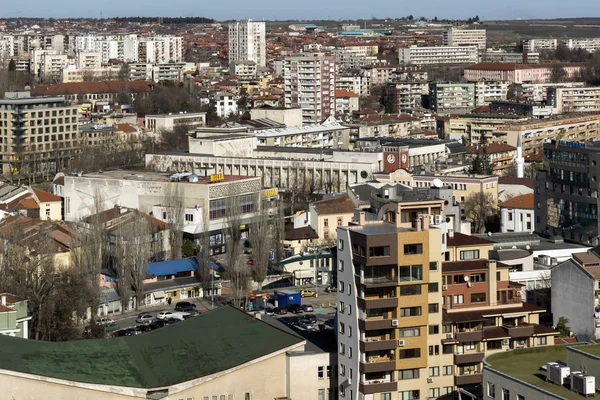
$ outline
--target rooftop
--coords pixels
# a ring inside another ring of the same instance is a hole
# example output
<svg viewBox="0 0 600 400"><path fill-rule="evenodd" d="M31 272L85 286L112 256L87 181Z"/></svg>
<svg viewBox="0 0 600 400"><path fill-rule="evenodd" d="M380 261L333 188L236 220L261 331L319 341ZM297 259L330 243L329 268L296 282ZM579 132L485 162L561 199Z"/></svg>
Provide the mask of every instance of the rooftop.
<svg viewBox="0 0 600 400"><path fill-rule="evenodd" d="M353 213L356 207L351 199L349 195L345 194L346 195L339 196L324 200L318 201L313 204L316 210L319 215L330 215L335 214L337 215L347 213Z"/></svg>
<svg viewBox="0 0 600 400"><path fill-rule="evenodd" d="M165 182L170 182L170 177L176 173L164 172L158 172L147 170L140 170L136 171L130 170L115 170L113 171L109 171L89 173L84 174L80 177L75 178L112 179L116 179L134 181ZM225 175L223 181L216 182L213 184L251 179L256 179L258 178L245 176L231 175ZM186 184L210 184L210 176L198 176L198 182L189 182L186 180L182 179L178 182ZM183 174L182 177L184 178L191 174Z"/></svg>
<svg viewBox="0 0 600 400"><path fill-rule="evenodd" d="M138 336L66 342L48 342L27 340L0 335L0 369L87 383L116 386L151 388L169 386L203 377L233 368L294 345L301 344L304 339L273 327L235 308L226 306L208 312L180 323Z"/></svg>
<svg viewBox="0 0 600 400"><path fill-rule="evenodd" d="M449 237L447 242L448 247L472 246L479 245L493 245L493 242L488 240L456 232L453 237Z"/></svg>
<svg viewBox="0 0 600 400"><path fill-rule="evenodd" d="M497 206L504 208L519 209L529 209L534 210L534 193L529 193L527 194L519 195L501 203Z"/></svg>
<svg viewBox="0 0 600 400"><path fill-rule="evenodd" d="M298 127L292 127L276 129L263 130L256 133L256 136L260 138L265 137L273 137L293 135L300 135L312 133L326 132L343 129L347 129L347 127L337 123L329 123L325 124L313 125L309 125Z"/></svg>

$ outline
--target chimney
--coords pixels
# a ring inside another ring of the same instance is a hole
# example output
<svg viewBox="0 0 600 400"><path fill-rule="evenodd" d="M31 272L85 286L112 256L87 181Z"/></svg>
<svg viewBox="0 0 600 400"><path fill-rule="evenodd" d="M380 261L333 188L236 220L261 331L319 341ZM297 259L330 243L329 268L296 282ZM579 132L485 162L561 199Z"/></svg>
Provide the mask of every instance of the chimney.
<svg viewBox="0 0 600 400"><path fill-rule="evenodd" d="M497 264L496 260L488 260L488 275L487 279L488 285L488 297L489 301L488 302L490 306L497 305L497 282L496 278L497 268Z"/></svg>
<svg viewBox="0 0 600 400"><path fill-rule="evenodd" d="M6 306L6 296L4 295L2 295L1 300L1 304L4 306Z"/></svg>
<svg viewBox="0 0 600 400"><path fill-rule="evenodd" d="M421 231L422 229L422 220L420 216L418 217L417 217L415 221L415 225L416 231Z"/></svg>
<svg viewBox="0 0 600 400"><path fill-rule="evenodd" d="M359 225L364 226L366 222L366 213L364 211L360 211L362 212L359 212Z"/></svg>

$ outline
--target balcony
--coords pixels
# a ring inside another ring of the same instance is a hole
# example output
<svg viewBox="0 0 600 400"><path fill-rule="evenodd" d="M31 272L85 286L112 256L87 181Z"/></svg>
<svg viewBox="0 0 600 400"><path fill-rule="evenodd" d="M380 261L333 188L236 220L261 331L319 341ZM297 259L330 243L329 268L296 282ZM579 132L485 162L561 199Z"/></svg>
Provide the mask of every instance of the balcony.
<svg viewBox="0 0 600 400"><path fill-rule="evenodd" d="M454 364L467 364L478 363L482 361L484 357L484 353L482 352L477 352L475 353L459 354L455 354L454 357Z"/></svg>
<svg viewBox="0 0 600 400"><path fill-rule="evenodd" d="M518 326L512 325L508 325L504 324L503 327L507 330L508 334L511 338L516 338L529 337L533 335L534 331L534 325L524 324Z"/></svg>
<svg viewBox="0 0 600 400"><path fill-rule="evenodd" d="M477 342L483 340L483 331L479 330L477 331L457 332L455 336L456 336L456 340L460 342Z"/></svg>
<svg viewBox="0 0 600 400"><path fill-rule="evenodd" d="M360 298L358 300L358 306L365 309L389 308L398 308L398 297L391 297L389 298L368 298L364 299Z"/></svg>
<svg viewBox="0 0 600 400"><path fill-rule="evenodd" d="M368 339L360 341L360 348L361 352L379 351L386 350L393 350L397 348L398 343L396 339L389 340Z"/></svg>
<svg viewBox="0 0 600 400"><path fill-rule="evenodd" d="M474 384L478 384L482 382L482 374L480 373L474 373L476 374L471 374L459 375L455 376L455 385L458 386L470 385Z"/></svg>
<svg viewBox="0 0 600 400"><path fill-rule="evenodd" d="M361 362L360 365L360 372L363 373L386 372L387 371L395 371L396 367L395 361L386 358L382 358L381 361L375 361L371 360L371 362L365 362L367 363Z"/></svg>
<svg viewBox="0 0 600 400"><path fill-rule="evenodd" d="M366 319L361 318L359 321L360 328L367 331L372 330L388 329L392 329L396 328L392 325L392 319Z"/></svg>
<svg viewBox="0 0 600 400"><path fill-rule="evenodd" d="M397 382L389 382L373 381L368 382L360 382L359 388L360 392L364 395L370 394L390 392L394 392L397 391Z"/></svg>
<svg viewBox="0 0 600 400"><path fill-rule="evenodd" d="M362 282L365 286L369 288L386 287L397 286L398 282L390 276L379 276L381 277L376 277L362 278Z"/></svg>

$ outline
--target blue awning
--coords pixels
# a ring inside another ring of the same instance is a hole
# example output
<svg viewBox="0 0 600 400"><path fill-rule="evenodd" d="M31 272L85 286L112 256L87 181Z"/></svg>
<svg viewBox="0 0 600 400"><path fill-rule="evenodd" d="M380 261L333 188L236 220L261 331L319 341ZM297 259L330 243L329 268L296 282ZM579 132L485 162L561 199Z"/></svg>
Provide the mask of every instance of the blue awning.
<svg viewBox="0 0 600 400"><path fill-rule="evenodd" d="M186 259L171 260L167 261L155 262L148 264L147 271L148 275L159 276L166 276L175 275L181 272L186 272L195 271L197 268L197 263L195 258L184 258Z"/></svg>

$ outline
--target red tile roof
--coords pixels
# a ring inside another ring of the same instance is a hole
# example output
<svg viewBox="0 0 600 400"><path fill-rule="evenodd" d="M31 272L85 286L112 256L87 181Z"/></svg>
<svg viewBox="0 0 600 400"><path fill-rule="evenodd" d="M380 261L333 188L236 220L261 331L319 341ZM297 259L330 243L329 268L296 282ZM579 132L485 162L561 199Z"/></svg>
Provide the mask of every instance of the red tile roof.
<svg viewBox="0 0 600 400"><path fill-rule="evenodd" d="M507 152L516 151L516 147L507 144L501 143L491 143L485 146L486 154L493 154ZM480 146L467 146L467 154L478 154Z"/></svg>
<svg viewBox="0 0 600 400"><path fill-rule="evenodd" d="M53 194L37 189L33 189L34 192L40 202L58 202L62 201L62 198Z"/></svg>
<svg viewBox="0 0 600 400"><path fill-rule="evenodd" d="M521 185L526 186L532 189L534 188L533 182L533 178L520 178L514 177L500 176L499 179L499 185Z"/></svg>
<svg viewBox="0 0 600 400"><path fill-rule="evenodd" d="M115 124L115 130L119 132L129 133L133 133L137 132L135 128L134 128L129 124L126 123L122 124Z"/></svg>
<svg viewBox="0 0 600 400"><path fill-rule="evenodd" d="M359 95L353 92L346 90L336 90L335 92L335 96L338 97L359 97Z"/></svg>
<svg viewBox="0 0 600 400"><path fill-rule="evenodd" d="M493 245L494 242L476 237L459 233L454 233L454 236L448 238L448 247L474 246L475 245Z"/></svg>
<svg viewBox="0 0 600 400"><path fill-rule="evenodd" d="M442 262L442 273L450 273L467 271L484 270L488 269L488 259L479 259L475 260L467 260L452 262ZM509 268L510 266L501 262L497 262L496 268Z"/></svg>
<svg viewBox="0 0 600 400"><path fill-rule="evenodd" d="M118 81L86 82L77 82L61 83L53 85L43 86L36 86L31 91L32 95L66 95L98 93L117 93L126 90L134 93L151 92L156 84L152 82L139 80L130 82Z"/></svg>
<svg viewBox="0 0 600 400"><path fill-rule="evenodd" d="M507 208L528 209L534 209L534 196L533 192L528 194L525 194L514 197L510 199L499 204L499 207Z"/></svg>

